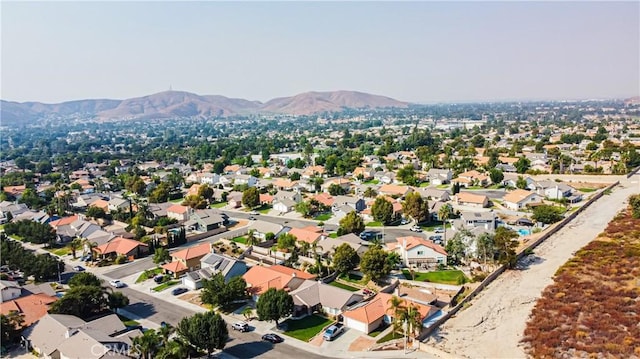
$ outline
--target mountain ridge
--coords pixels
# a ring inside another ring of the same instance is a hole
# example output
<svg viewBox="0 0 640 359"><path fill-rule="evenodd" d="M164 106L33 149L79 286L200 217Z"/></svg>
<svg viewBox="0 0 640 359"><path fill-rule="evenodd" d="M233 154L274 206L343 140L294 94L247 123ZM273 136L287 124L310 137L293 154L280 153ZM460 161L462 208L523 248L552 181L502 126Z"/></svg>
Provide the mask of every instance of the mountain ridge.
<svg viewBox="0 0 640 359"><path fill-rule="evenodd" d="M187 117L212 117L248 114L274 114L307 115L322 112L337 112L350 108L356 109L363 108L407 107L409 103L396 100L388 97L361 92L340 90L323 92L313 91L286 97L275 98L264 103L238 98L231 98L220 95L201 95L184 91L166 91L144 96L121 100L99 99L76 100L52 104L37 102L17 102L1 100L1 110L0 121L5 124L28 122L55 115L59 116L88 115L100 120Z"/></svg>

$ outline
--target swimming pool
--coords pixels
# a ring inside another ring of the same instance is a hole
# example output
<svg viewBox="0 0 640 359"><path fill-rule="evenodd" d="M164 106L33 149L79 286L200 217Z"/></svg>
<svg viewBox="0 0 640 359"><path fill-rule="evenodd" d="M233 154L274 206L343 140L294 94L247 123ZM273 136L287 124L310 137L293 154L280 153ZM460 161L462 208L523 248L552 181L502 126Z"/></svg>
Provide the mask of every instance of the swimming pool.
<svg viewBox="0 0 640 359"><path fill-rule="evenodd" d="M518 232L520 236L526 236L531 234L530 231L531 230L525 229L518 229Z"/></svg>

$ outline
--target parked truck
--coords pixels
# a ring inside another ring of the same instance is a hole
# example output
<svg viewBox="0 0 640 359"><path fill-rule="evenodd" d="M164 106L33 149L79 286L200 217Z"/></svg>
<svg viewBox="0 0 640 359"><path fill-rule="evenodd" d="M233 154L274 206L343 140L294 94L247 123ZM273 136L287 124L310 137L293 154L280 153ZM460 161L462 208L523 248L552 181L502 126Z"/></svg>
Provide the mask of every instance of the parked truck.
<svg viewBox="0 0 640 359"><path fill-rule="evenodd" d="M325 330L323 337L325 341L331 341L344 331L344 325L340 323L336 323Z"/></svg>

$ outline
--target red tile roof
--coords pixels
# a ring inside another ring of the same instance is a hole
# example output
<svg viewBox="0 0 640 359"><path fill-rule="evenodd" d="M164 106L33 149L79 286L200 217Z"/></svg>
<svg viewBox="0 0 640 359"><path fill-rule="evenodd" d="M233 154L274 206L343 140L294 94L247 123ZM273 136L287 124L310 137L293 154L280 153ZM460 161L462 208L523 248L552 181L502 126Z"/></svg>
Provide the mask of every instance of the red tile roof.
<svg viewBox="0 0 640 359"><path fill-rule="evenodd" d="M68 225L78 220L79 219L78 215L72 215L74 216L69 216L61 218L57 220L49 222L50 226L54 228L65 225Z"/></svg>
<svg viewBox="0 0 640 359"><path fill-rule="evenodd" d="M34 323L47 314L50 305L58 299L57 297L53 297L42 293L32 294L9 301L0 303L0 313L6 315L12 312L17 312L23 314L24 318L24 325L29 326Z"/></svg>
<svg viewBox="0 0 640 359"><path fill-rule="evenodd" d="M101 254L115 253L125 255L129 253L137 247L140 246L148 246L147 244L134 240L121 237L118 237L113 239L107 243L97 247L93 249Z"/></svg>
<svg viewBox="0 0 640 359"><path fill-rule="evenodd" d="M171 254L172 258L182 259L186 261L199 257L203 257L207 254L211 252L211 243L203 243L201 244L184 249Z"/></svg>
<svg viewBox="0 0 640 359"><path fill-rule="evenodd" d="M305 272L279 265L269 267L261 266L254 266L242 276L250 287L249 291L254 294L261 294L265 292L270 288L281 289L287 289L287 286L292 279L292 278L315 279L315 276Z"/></svg>
<svg viewBox="0 0 640 359"><path fill-rule="evenodd" d="M188 269L181 261L174 261L160 266L164 269L171 272L175 273L179 273L185 271L189 270Z"/></svg>

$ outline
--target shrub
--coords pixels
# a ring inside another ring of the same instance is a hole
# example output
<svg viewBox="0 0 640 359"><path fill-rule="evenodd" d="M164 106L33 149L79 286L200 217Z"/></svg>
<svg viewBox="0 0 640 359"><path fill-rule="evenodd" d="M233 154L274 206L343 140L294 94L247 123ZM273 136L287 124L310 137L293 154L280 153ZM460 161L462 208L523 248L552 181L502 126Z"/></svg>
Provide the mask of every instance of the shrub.
<svg viewBox="0 0 640 359"><path fill-rule="evenodd" d="M121 264L126 263L127 259L126 257L122 255L119 255L115 258L114 263L117 264Z"/></svg>

